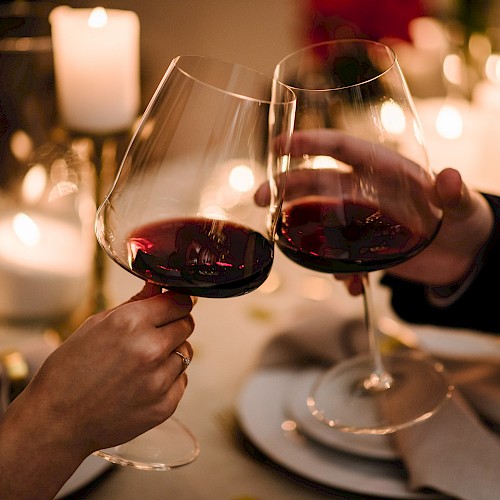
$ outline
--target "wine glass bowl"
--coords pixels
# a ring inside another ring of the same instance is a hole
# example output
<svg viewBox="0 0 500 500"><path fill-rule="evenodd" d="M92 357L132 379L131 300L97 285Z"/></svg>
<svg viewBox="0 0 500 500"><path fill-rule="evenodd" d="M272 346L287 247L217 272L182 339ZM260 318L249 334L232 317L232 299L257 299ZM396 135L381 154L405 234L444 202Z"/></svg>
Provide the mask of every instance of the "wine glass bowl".
<svg viewBox="0 0 500 500"><path fill-rule="evenodd" d="M139 278L167 289L201 297L227 298L251 292L265 281L272 266L274 254L274 232L282 201L295 108L295 96L288 87L246 67L202 56L179 56L172 61L144 114L125 155L111 190L97 212L95 229L99 244L118 265ZM191 434L177 427L169 438L156 443L154 451L181 449L179 436L185 435L185 448L194 452L180 454L192 461L197 453ZM127 460L128 464L141 468L170 468L173 458L163 461L154 456ZM125 445L104 457L122 464ZM266 203L256 203L254 197L256 189L267 185ZM143 447L134 444L135 455L151 450L150 444ZM169 419L163 425L176 425L175 420ZM122 454L122 459L113 457Z"/></svg>
<svg viewBox="0 0 500 500"><path fill-rule="evenodd" d="M173 62L147 111L126 155L112 190L98 211L96 229L98 241L107 253L122 267L147 281L197 296L226 297L247 293L262 284L272 265L274 234L274 221L279 210L284 182L279 174L286 168L286 141L279 141L279 146L269 148L269 142L280 136L289 136L293 121L294 97L292 91L276 83L273 89L269 79L244 67L197 56L182 56ZM253 193L258 185L273 182L272 197L264 208L253 201Z"/></svg>
<svg viewBox="0 0 500 500"><path fill-rule="evenodd" d="M421 130L411 97L393 51L385 45L367 40L356 39L325 42L303 48L284 58L276 67L275 78L291 87L297 97L297 110L291 149L291 159L282 211L277 228L277 245L285 255L298 264L312 270L334 274L359 274L363 282L363 294L370 353L340 363L322 375L314 385L307 403L314 416L331 427L352 433L387 434L431 417L450 396L452 389L440 365L409 355L383 355L369 284L369 273L394 266L405 261L424 249L437 234L444 215L433 194L434 176L429 164Z"/></svg>

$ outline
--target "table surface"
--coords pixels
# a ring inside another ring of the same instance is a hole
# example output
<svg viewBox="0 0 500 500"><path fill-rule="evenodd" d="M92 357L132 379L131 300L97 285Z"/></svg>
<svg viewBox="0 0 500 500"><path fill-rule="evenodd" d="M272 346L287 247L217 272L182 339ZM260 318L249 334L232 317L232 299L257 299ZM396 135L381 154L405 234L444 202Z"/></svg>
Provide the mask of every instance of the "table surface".
<svg viewBox="0 0 500 500"><path fill-rule="evenodd" d="M195 354L188 371L189 381L188 387L175 415L191 428L200 442L201 452L196 462L169 472L144 472L125 467L115 467L84 492L86 499L145 499L175 498L179 500L208 499L274 499L362 498L354 494L335 491L293 476L268 461L244 440L237 423L236 406L241 388L258 363L260 354L268 341L289 323L316 308L330 308L354 315L362 314L362 299L349 296L343 286L328 275L311 272L291 263L278 253L272 275L279 285L272 293L266 293L266 285L251 294L231 299L199 299L193 313L197 325L191 339ZM108 296L113 304L127 299L140 288L141 282L116 266L112 266L108 273ZM384 290L377 289L378 307L385 307L387 300Z"/></svg>
<svg viewBox="0 0 500 500"><path fill-rule="evenodd" d="M193 312L197 324L191 340L195 353L193 361L188 369L189 385L175 415L191 428L200 442L201 454L194 463L169 472L142 472L126 467L114 467L84 491L75 493L74 498L135 500L139 498L146 500L173 498L177 500L212 499L242 500L289 499L299 500L329 498L367 498L353 493L332 490L300 479L272 464L243 440L237 422L236 408L241 389L258 364L260 355L269 340L285 327L317 308L347 315L360 316L362 312L362 299L349 296L341 283L335 281L331 276L306 270L287 260L278 251L272 275L280 282L278 288L270 293L265 293L272 280L256 291L245 296L228 299L200 299ZM458 166L469 185L491 192L500 193L500 175L488 159L496 158L497 140L495 133L484 134L480 149L481 155L472 162ZM141 282L110 262L107 279L107 295L111 306L127 299L141 288ZM389 293L373 279L375 298L380 314L394 316L389 306ZM492 130L491 121L498 124L498 118L486 119L483 110L474 109L477 118ZM443 166L431 153L431 163L437 164L439 171ZM442 102L428 101L434 112Z"/></svg>
<svg viewBox="0 0 500 500"><path fill-rule="evenodd" d="M260 353L270 339L286 325L317 307L354 315L362 315L362 300L348 295L344 287L329 276L308 271L290 262L278 252L273 270L281 285L273 293L263 293L265 288L242 297L224 300L200 299L194 310L196 328L191 340L196 354L189 370L189 386L175 415L189 426L198 437L201 447L200 457L192 464L167 473L143 472L121 467L114 470L85 497L91 499L153 499L174 498L178 500L211 499L247 500L258 499L281 499L308 500L327 498L363 498L355 494L327 489L292 476L249 452L239 438L235 409L241 388L258 363ZM481 138L480 155L467 164L457 166L468 184L490 192L500 192L499 171L491 167L492 150L498 148L496 135L490 133ZM141 285L117 266L111 269L109 296L118 302L125 299ZM373 279L375 299L380 314L391 316L388 291L377 285L377 280ZM498 124L498 116L485 116L485 110L471 110L484 125ZM439 170L450 163L440 165L437 157L431 153L431 162Z"/></svg>

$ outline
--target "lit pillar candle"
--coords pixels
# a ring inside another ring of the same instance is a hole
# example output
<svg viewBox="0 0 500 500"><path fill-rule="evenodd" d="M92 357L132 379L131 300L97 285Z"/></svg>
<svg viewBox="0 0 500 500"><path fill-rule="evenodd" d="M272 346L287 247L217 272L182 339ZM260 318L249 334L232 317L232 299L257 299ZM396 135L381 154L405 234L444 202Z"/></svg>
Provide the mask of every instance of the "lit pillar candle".
<svg viewBox="0 0 500 500"><path fill-rule="evenodd" d="M92 247L84 241L81 230L77 226L49 217L38 214L28 214L20 212L6 216L0 220L0 315L4 317L23 319L47 318L70 313L81 303L90 274L92 259Z"/></svg>
<svg viewBox="0 0 500 500"><path fill-rule="evenodd" d="M422 125L431 166L436 173L446 167L453 167L459 171L467 184L476 188L484 187L488 165L484 163L484 147L487 122L482 111L464 100L435 98L435 99L416 100L416 106Z"/></svg>
<svg viewBox="0 0 500 500"><path fill-rule="evenodd" d="M483 108L497 114L500 109L500 54L491 54L486 61L484 72L485 71L486 78L475 85L472 97L474 103Z"/></svg>
<svg viewBox="0 0 500 500"><path fill-rule="evenodd" d="M497 113L500 111L500 83L495 83L484 79L476 84L473 91L473 102L484 109Z"/></svg>
<svg viewBox="0 0 500 500"><path fill-rule="evenodd" d="M106 134L125 130L130 127L136 117L140 103L139 48L139 21L135 12L98 7L94 9L75 9L65 6L55 8L50 14L56 83L59 112L63 123L71 130L94 134Z"/></svg>

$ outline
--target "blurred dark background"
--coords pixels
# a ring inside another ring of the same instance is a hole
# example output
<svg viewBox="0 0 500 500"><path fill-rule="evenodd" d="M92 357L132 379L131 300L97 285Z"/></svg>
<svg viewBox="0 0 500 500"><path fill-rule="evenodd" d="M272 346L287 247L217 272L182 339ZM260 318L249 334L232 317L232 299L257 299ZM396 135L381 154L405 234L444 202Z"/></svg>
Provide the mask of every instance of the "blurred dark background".
<svg viewBox="0 0 500 500"><path fill-rule="evenodd" d="M289 52L308 44L328 39L352 37L365 37L374 39L410 41L409 24L417 16L432 16L440 20L461 22L466 30L482 30L487 25L495 24L499 17L497 0L336 0L139 0L68 0L63 2L19 1L12 2L1 1L0 45L7 37L50 34L50 26L42 19L57 5L68 5L76 8L102 6L106 8L133 10L139 16L141 28L141 112L146 105L172 59L178 55L187 54L209 55L221 59L242 64L272 76L275 64ZM19 128L27 130L35 143L43 142L49 124L55 120L57 111L53 98L53 85L50 68L50 52L44 51L11 53L0 49L0 152L2 157L9 153L11 133ZM32 6L41 14L38 20L13 29L7 11L13 9L22 10L23 6ZM433 86L427 84L420 87L437 95L443 89L437 79ZM0 188L7 168L4 158L0 158ZM415 65L411 54L408 76ZM425 56L423 65L428 67L433 63Z"/></svg>

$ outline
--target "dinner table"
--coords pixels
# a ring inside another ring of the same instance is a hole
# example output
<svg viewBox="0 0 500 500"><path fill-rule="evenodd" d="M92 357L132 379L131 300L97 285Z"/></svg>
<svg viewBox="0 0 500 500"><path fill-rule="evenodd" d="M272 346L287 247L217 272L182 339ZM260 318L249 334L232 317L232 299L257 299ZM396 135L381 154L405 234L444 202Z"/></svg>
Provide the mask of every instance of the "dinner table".
<svg viewBox="0 0 500 500"><path fill-rule="evenodd" d="M152 499L175 498L179 500L224 499L232 500L275 499L367 498L363 495L319 483L297 473L291 472L270 457L254 443L240 423L241 395L249 378L259 367L261 354L274 335L296 319L320 309L356 316L362 314L361 298L352 298L342 285L330 276L306 270L291 262L277 252L271 275L262 287L249 294L229 299L214 299L200 298L194 308L195 330L190 339L194 350L193 359L188 368L188 387L174 415L190 429L198 439L201 451L199 456L193 463L165 472L135 470L131 467L109 466L101 459L92 456L94 461L104 462L103 472L81 490L69 493L69 497L95 499ZM111 305L121 303L141 288L141 281L112 263L108 266L106 294ZM379 302L388 296L383 290L377 297ZM254 407L255 415L261 414L264 408Z"/></svg>
<svg viewBox="0 0 500 500"><path fill-rule="evenodd" d="M141 471L129 467L113 466L86 487L84 497L91 499L148 499L175 498L179 500L210 499L274 499L359 498L354 494L318 484L290 472L268 457L248 438L239 423L238 407L240 395L247 380L258 366L261 353L274 334L294 318L321 306L328 307L328 301L340 301L353 311L362 311L360 300L349 296L342 285L329 276L304 270L277 253L271 276L262 288L243 296L226 299L199 299L193 311L195 330L190 339L195 352L187 372L189 380L185 394L175 413L175 417L188 426L198 439L200 446L200 455L193 463L167 472ZM141 288L141 282L112 263L108 268L106 293L111 304L119 304ZM261 409L255 408L256 415Z"/></svg>
<svg viewBox="0 0 500 500"><path fill-rule="evenodd" d="M277 251L270 276L260 288L243 296L225 299L199 298L193 310L195 329L190 339L194 350L193 360L187 369L189 383L174 417L186 425L198 439L201 454L190 464L164 472L137 470L128 466L111 465L97 456L90 456L63 488L57 498L115 499L248 500L310 500L327 498L350 499L385 498L423 500L456 498L410 485L404 462L395 450L391 436L353 436L330 428L312 417L305 403L312 380L325 368L302 363L308 354L337 349L334 337L341 332L346 336L339 345L350 342L350 336L365 339L362 298L350 295L343 284L330 275L309 270L296 264ZM482 366L491 367L497 374L500 361L500 344L494 336L434 327L405 324L391 309L391 291L380 283L381 274L376 272L373 277L374 299L386 348L408 348L416 338L423 350L453 364L463 358L470 363L465 370L465 377ZM436 420L437 437L417 436L417 444L407 441L416 450L405 453L418 465L430 464L422 473L424 482L437 468L437 478L429 478L439 485L442 477L449 475L453 486L456 471L463 467L472 468L479 454L478 465L500 458L500 440L490 443L489 432L464 418L461 408L451 406L447 413L443 410L428 421ZM105 295L110 306L123 302L143 287L140 281L108 259L106 268ZM487 447L463 453L462 447L473 446L474 440ZM487 495L500 484L490 473ZM492 498L473 495L475 486L471 486L472 496L465 491L463 498ZM494 400L492 414L498 419L498 400ZM474 477L481 478L481 473L473 470ZM449 459L457 456L457 464Z"/></svg>
<svg viewBox="0 0 500 500"><path fill-rule="evenodd" d="M249 294L227 299L199 298L193 310L195 328L190 340L195 354L187 369L188 386L174 416L191 430L199 442L200 454L192 463L167 471L142 471L127 466L113 465L94 455L89 456L62 488L56 499L152 500L170 498L181 500L286 500L394 498L400 500L427 500L456 498L409 486L407 473L388 436L352 436L330 428L312 417L305 403L317 366L292 366L301 356L300 351L315 353L334 349L335 342L327 340L342 331L348 344L351 335L365 338L362 297L351 296L342 283L331 276L306 269L289 260L277 250L270 276L262 286ZM498 374L500 363L500 344L496 336L405 324L395 314L390 305L390 290L380 283L380 274L375 272L373 282L375 303L387 348L408 348L416 338L424 351L455 362L463 357L471 362L469 371L473 376L481 366L490 367ZM437 431L450 425L450 435L445 437L442 445L432 438L422 445L422 458L419 443L413 445L416 463L429 462L430 470L448 463L450 457L466 457L444 471L456 477L456 467L468 467L483 450L479 448L469 458L462 448L477 438L473 427L470 437L454 422L445 421ZM58 344L57 338L35 325L27 326L0 324L0 350L10 347L19 349L35 370ZM104 295L110 307L125 301L142 288L142 281L106 258ZM500 437L485 452L485 462L489 452L495 461L500 457ZM491 411L498 418L498 400L494 400ZM478 441L491 438L480 428ZM493 476L493 488L500 490L500 482ZM474 471L475 478L481 478L480 471Z"/></svg>

